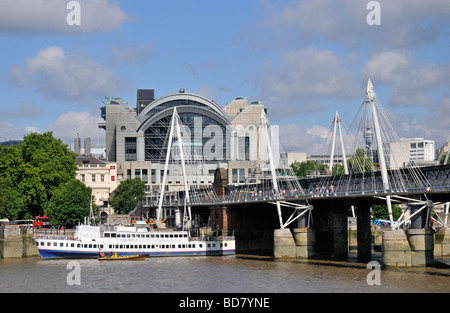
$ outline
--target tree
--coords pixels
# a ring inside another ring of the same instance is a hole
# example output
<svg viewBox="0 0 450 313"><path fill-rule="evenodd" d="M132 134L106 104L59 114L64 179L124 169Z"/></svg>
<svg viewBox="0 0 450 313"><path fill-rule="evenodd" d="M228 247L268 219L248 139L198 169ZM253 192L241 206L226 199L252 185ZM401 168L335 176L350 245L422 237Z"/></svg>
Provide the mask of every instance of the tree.
<svg viewBox="0 0 450 313"><path fill-rule="evenodd" d="M32 133L24 137L24 141L21 145L22 151L22 155L24 162L29 163L31 166L39 168L39 172L42 183L45 189L52 193L53 189L57 188L60 184L68 181L75 177L77 168L76 161L77 154L69 150L67 143L65 145L62 140L54 138L52 132L47 132L43 134Z"/></svg>
<svg viewBox="0 0 450 313"><path fill-rule="evenodd" d="M312 161L301 162L295 161L290 165L294 172L297 177L302 178L307 176L308 171L320 171L328 167L324 164Z"/></svg>
<svg viewBox="0 0 450 313"><path fill-rule="evenodd" d="M34 202L38 203L37 199L39 194L43 191L43 187L40 181L38 169L24 162L20 146L14 146L4 147L0 146L0 216L12 219L24 219L32 218L33 214L29 212L29 205Z"/></svg>
<svg viewBox="0 0 450 313"><path fill-rule="evenodd" d="M72 226L82 221L84 217L88 217L90 212L91 198L92 189L77 179L74 178L69 181L60 185L58 189L54 190L53 195L50 200L48 207L45 213L50 217L50 223L60 225L68 225ZM94 215L96 215L98 208L93 206Z"/></svg>
<svg viewBox="0 0 450 313"><path fill-rule="evenodd" d="M25 136L23 142L17 146L5 147L0 147L0 174L2 190L0 193L0 213L8 217L23 219L43 214L54 192L62 184L75 178L76 170L76 154L70 151L67 146L59 139L54 138L51 132L47 132L43 134L33 133ZM14 209L11 201L11 192L14 192Z"/></svg>
<svg viewBox="0 0 450 313"><path fill-rule="evenodd" d="M372 171L374 165L370 157L367 156L367 151L363 149L358 148L357 150L356 148L355 154L348 160L349 170L353 171L355 173L359 173Z"/></svg>
<svg viewBox="0 0 450 313"><path fill-rule="evenodd" d="M13 184L4 177L0 177L0 218L7 218L10 220L15 220L19 218L26 210L25 199L22 192L18 189L13 187Z"/></svg>
<svg viewBox="0 0 450 313"><path fill-rule="evenodd" d="M145 183L139 178L132 179L128 179L121 182L114 192L114 195L110 199L109 203L114 209L116 213L121 214L127 214L133 209L134 209L139 201L142 201L145 194Z"/></svg>
<svg viewBox="0 0 450 313"><path fill-rule="evenodd" d="M372 218L376 220L377 219L389 219L389 213L388 215L387 205L373 205L372 208ZM393 219L396 220L400 217L402 213L402 209L398 206L396 205L392 205L392 211Z"/></svg>
<svg viewBox="0 0 450 313"><path fill-rule="evenodd" d="M440 159L439 162L440 165L442 165L450 164L450 158L447 159L447 163L445 164L444 163L448 153L449 153L450 153L450 152L449 152L445 153L444 153Z"/></svg>

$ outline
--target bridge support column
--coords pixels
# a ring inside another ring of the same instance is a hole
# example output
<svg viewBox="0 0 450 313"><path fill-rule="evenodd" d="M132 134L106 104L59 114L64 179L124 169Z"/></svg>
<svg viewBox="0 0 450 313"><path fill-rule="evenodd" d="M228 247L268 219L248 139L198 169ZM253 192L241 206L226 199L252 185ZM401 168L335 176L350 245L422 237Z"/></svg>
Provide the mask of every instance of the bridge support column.
<svg viewBox="0 0 450 313"><path fill-rule="evenodd" d="M434 254L437 255L442 256L446 256L450 255L450 228L444 227L436 231L435 235Z"/></svg>
<svg viewBox="0 0 450 313"><path fill-rule="evenodd" d="M290 228L285 228L283 229L274 229L274 244L273 249L275 258L296 258L296 245L292 234Z"/></svg>
<svg viewBox="0 0 450 313"><path fill-rule="evenodd" d="M294 228L293 230L294 238L296 246L296 258L312 258L315 254L314 249L315 251L315 232L313 228L307 227L301 228Z"/></svg>
<svg viewBox="0 0 450 313"><path fill-rule="evenodd" d="M411 228L404 231L400 229L387 231L383 233L383 261L385 265L421 267L437 264L434 258L434 231L429 224L431 210L434 204L430 201L426 201L426 205L413 203L409 205L411 212Z"/></svg>
<svg viewBox="0 0 450 313"><path fill-rule="evenodd" d="M316 204L313 213L314 224L316 230L315 234L316 244L316 253L325 257L344 258L348 258L348 246L347 223L347 207L343 206L334 208L318 207Z"/></svg>
<svg viewBox="0 0 450 313"><path fill-rule="evenodd" d="M371 233L370 210L370 205L358 205L357 210L357 237L358 255L358 259L362 261L371 260L371 239L372 233Z"/></svg>
<svg viewBox="0 0 450 313"><path fill-rule="evenodd" d="M309 214L305 214L298 218L297 223L297 228L293 228L293 233L296 246L296 258L312 258L315 254L315 232L313 228L309 227Z"/></svg>
<svg viewBox="0 0 450 313"><path fill-rule="evenodd" d="M334 243L334 249L333 256L336 258L348 258L348 241L347 214L347 210L346 206L341 208L336 208L332 211L334 211L334 223L333 227Z"/></svg>
<svg viewBox="0 0 450 313"><path fill-rule="evenodd" d="M404 230L409 243L411 250L411 260L412 266L417 266L417 267L433 265L435 263L434 258L434 230L430 228L423 229L410 229Z"/></svg>
<svg viewBox="0 0 450 313"><path fill-rule="evenodd" d="M402 228L397 230L390 230L383 232L382 237L382 260L384 265L389 266L406 266L410 267L412 265L411 256L411 250L406 236Z"/></svg>
<svg viewBox="0 0 450 313"><path fill-rule="evenodd" d="M226 236L230 234L229 225L229 211L227 206L216 206L210 208L210 215L213 219L212 224L215 229L218 233L220 235Z"/></svg>
<svg viewBox="0 0 450 313"><path fill-rule="evenodd" d="M411 249L411 254L412 266L423 266L432 265L434 262L434 231L429 225L431 210L433 204L431 201L427 201L427 206L416 215L411 218L411 228L404 230ZM411 215L419 211L422 205L410 205Z"/></svg>

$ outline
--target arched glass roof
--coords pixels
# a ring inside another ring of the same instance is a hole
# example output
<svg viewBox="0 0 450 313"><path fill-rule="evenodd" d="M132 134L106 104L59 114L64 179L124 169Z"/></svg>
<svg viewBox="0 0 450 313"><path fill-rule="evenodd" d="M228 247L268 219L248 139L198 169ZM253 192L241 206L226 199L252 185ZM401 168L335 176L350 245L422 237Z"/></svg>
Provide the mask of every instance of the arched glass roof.
<svg viewBox="0 0 450 313"><path fill-rule="evenodd" d="M152 116L166 109L171 108L177 106L191 106L203 107L208 109L212 111L221 116L226 116L225 112L219 105L212 101L204 97L198 95L187 93L176 93L178 94L173 94L162 97L154 101L145 107L139 115L142 116Z"/></svg>

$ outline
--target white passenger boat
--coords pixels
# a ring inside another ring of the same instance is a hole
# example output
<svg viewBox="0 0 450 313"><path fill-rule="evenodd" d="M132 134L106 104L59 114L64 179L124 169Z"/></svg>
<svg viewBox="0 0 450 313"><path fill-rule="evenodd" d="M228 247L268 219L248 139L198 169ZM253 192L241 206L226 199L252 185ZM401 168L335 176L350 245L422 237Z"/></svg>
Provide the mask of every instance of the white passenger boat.
<svg viewBox="0 0 450 313"><path fill-rule="evenodd" d="M167 229L148 230L147 228L140 228L125 226L100 226L78 225L72 237L59 234L54 234L49 230L43 233L36 233L35 238L39 252L42 258L97 258L115 253L119 256L143 254L150 256L191 256L230 255L235 254L235 241L234 236L208 237L190 237L188 231L178 231Z"/></svg>

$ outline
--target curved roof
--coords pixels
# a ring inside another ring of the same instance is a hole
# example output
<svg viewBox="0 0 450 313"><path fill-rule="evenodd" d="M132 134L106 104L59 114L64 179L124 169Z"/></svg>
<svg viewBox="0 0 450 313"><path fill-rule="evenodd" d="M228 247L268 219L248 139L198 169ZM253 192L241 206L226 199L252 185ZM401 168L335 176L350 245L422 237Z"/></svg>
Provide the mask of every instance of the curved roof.
<svg viewBox="0 0 450 313"><path fill-rule="evenodd" d="M149 114L151 110L167 102L184 100L185 101L191 101L199 103L208 107L218 114L222 116L226 116L226 114L220 106L214 102L204 97L195 94L185 93L177 93L175 94L168 95L157 99L145 107L139 115L141 116Z"/></svg>
<svg viewBox="0 0 450 313"><path fill-rule="evenodd" d="M231 125L229 121L223 116L218 114L214 114L211 110L197 106L182 105L184 106L177 106L177 111L180 115L180 113L194 113L206 116L218 122L223 126ZM149 117L141 124L137 130L137 132L145 132L146 129L156 122L165 117L172 116L173 112L173 108L168 108L156 114Z"/></svg>

